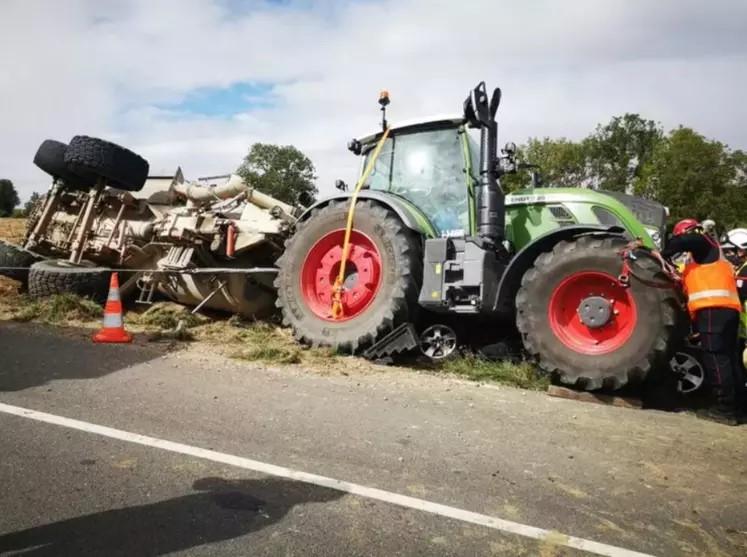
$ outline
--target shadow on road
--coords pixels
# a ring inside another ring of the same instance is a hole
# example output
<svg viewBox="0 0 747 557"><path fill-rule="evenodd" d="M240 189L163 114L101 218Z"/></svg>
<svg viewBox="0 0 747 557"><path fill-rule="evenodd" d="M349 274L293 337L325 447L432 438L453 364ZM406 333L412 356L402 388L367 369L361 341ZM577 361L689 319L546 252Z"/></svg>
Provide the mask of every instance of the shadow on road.
<svg viewBox="0 0 747 557"><path fill-rule="evenodd" d="M340 498L344 493L333 490L299 482L274 478L250 480L226 480L219 478L203 478L194 483L195 493L150 504L106 511L82 516L5 535L0 537L0 554L7 552L27 556L55 556L71 555L108 556L121 555L156 556L235 538L260 530L281 520L294 506L312 502L326 502ZM252 553L249 545L245 554Z"/></svg>
<svg viewBox="0 0 747 557"><path fill-rule="evenodd" d="M71 329L66 329L64 334L60 334L60 328L50 332L44 326L0 322L0 392L17 391L32 387L46 384L53 380L94 379L131 366L158 358L164 353L164 347L155 346L111 345L94 344L89 340L91 331L75 332Z"/></svg>

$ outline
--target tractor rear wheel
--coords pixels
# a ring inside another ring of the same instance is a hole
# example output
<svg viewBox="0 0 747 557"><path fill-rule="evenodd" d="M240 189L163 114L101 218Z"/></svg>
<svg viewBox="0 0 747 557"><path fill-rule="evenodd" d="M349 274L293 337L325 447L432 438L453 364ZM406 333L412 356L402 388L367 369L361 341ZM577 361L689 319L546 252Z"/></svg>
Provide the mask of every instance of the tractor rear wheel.
<svg viewBox="0 0 747 557"><path fill-rule="evenodd" d="M277 306L281 308L284 324L291 326L297 339L307 344L331 346L343 351L352 352L370 345L378 338L409 319L416 304L422 269L420 241L392 211L367 201L357 203L342 297L343 315L337 318L332 317L333 286L339 273L348 207L347 203L335 202L314 211L307 220L299 224L295 234L286 244L286 250L277 263L280 270L275 282L278 292Z"/></svg>
<svg viewBox="0 0 747 557"><path fill-rule="evenodd" d="M591 390L603 388L618 389L624 385L643 381L651 369L664 363L678 323L679 310L674 290L652 288L631 277L630 287L625 288L616 280L622 268L619 250L627 243L621 238L600 238L588 236L558 243L552 251L539 256L531 269L525 273L517 298L517 327L522 334L526 350L538 360L542 369L552 374L563 383Z"/></svg>

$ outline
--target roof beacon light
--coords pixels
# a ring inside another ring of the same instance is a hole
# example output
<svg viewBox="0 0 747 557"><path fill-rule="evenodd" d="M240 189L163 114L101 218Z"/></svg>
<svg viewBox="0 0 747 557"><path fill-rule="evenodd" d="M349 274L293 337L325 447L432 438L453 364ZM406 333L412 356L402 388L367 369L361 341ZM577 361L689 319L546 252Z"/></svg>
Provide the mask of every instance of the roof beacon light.
<svg viewBox="0 0 747 557"><path fill-rule="evenodd" d="M379 97L379 103L381 107L382 117L382 130L384 131L387 129L388 125L386 118L386 106L390 104L390 99L388 90L381 90Z"/></svg>

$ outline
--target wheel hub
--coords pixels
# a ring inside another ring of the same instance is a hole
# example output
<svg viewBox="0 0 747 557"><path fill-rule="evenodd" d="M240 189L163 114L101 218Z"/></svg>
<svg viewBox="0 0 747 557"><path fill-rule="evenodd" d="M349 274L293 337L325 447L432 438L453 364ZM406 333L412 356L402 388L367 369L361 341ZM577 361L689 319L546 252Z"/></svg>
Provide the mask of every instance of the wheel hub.
<svg viewBox="0 0 747 557"><path fill-rule="evenodd" d="M564 278L555 288L550 296L547 312L549 324L557 340L570 349L578 353L588 355L602 355L618 350L627 343L637 326L638 314L635 301L630 290L621 285L614 276L602 271L578 271Z"/></svg>
<svg viewBox="0 0 747 557"><path fill-rule="evenodd" d="M590 296L583 299L579 305L577 310L580 319L583 324L592 329L597 329L603 327L609 322L612 315L612 303L608 300L600 296Z"/></svg>
<svg viewBox="0 0 747 557"><path fill-rule="evenodd" d="M695 356L687 352L676 352L670 360L670 368L678 377L677 390L683 394L688 394L700 389L705 381L705 373L703 367Z"/></svg>
<svg viewBox="0 0 747 557"><path fill-rule="evenodd" d="M341 296L343 315L335 320L331 311L336 281L339 275L343 257L342 246L344 239L344 229L339 229L326 234L311 248L304 261L301 272L301 290L305 304L315 315L323 319L333 321L344 321L355 317L366 310L378 293L382 275L382 262L380 254L374 242L367 236L356 230L351 231L349 252L347 258Z"/></svg>
<svg viewBox="0 0 747 557"><path fill-rule="evenodd" d="M452 328L445 325L438 324L427 328L420 336L420 347L423 354L433 360L439 360L447 357L455 351L457 346L457 337L455 332Z"/></svg>

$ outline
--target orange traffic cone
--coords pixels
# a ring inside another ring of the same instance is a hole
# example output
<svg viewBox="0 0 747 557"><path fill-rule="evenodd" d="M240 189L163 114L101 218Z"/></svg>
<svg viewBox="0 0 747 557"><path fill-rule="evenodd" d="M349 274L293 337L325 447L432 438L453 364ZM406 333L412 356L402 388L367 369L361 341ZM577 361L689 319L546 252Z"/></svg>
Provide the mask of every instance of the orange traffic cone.
<svg viewBox="0 0 747 557"><path fill-rule="evenodd" d="M110 287L104 313L103 328L92 337L94 342L99 343L128 343L132 341L132 336L125 331L123 323L123 312L120 297L118 277L117 272L112 272L110 282Z"/></svg>

